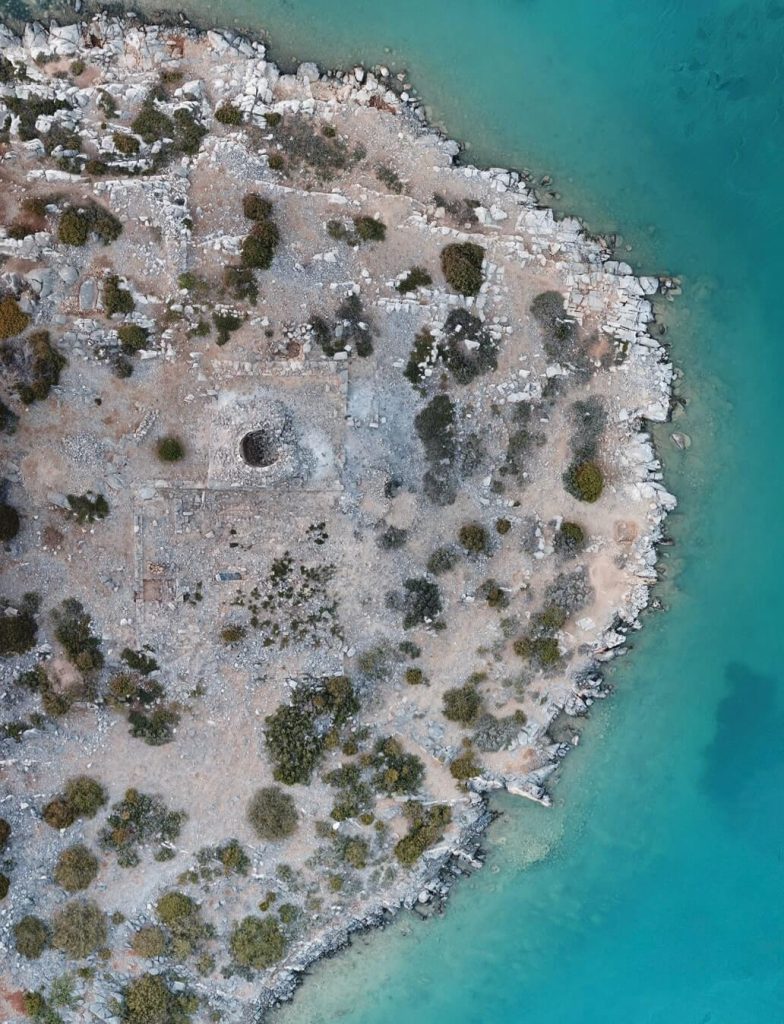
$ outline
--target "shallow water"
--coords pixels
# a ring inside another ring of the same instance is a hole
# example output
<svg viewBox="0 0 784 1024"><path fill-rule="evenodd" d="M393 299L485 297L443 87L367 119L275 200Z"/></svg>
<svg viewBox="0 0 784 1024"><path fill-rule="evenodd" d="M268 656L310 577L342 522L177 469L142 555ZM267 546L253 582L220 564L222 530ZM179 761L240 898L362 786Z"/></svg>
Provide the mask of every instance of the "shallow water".
<svg viewBox="0 0 784 1024"><path fill-rule="evenodd" d="M682 502L669 527L678 544L665 552L667 616L650 617L632 655L614 666L615 698L596 711L580 748L568 759L551 810L505 799L505 817L491 830L489 866L457 890L445 917L425 924L407 918L385 933L359 939L350 953L319 966L277 1024L389 1024L400 1021L503 1024L544 1019L553 1024L759 1024L784 1020L783 901L784 790L782 664L781 530L782 336L779 300L782 287L784 2L712 0L548 0L398 0L393 6L358 0L224 0L188 10L213 21L269 28L275 56L344 65L360 58L408 68L436 119L471 146L471 158L551 173L563 208L578 212L595 228L617 227L633 247L628 259L643 269L683 274L684 297L663 311L690 408L678 425L695 439L689 453L675 452L661 431L669 483Z"/></svg>

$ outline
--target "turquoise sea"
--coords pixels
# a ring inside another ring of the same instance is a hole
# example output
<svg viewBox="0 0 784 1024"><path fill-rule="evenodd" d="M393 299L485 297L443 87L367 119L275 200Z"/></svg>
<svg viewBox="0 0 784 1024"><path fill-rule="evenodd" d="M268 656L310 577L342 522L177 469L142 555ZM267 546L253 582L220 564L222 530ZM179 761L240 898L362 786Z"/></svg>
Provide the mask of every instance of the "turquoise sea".
<svg viewBox="0 0 784 1024"><path fill-rule="evenodd" d="M596 710L555 789L553 810L507 799L488 839L488 866L456 890L445 916L424 924L409 916L387 931L359 938L350 952L316 967L291 1006L275 1015L275 1024L710 1024L780 1024L784 1019L784 641L782 505L784 476L779 446L784 429L784 34L784 2L777 0L397 0L195 0L185 9L206 21L269 29L274 57L312 59L331 65L378 61L407 68L436 120L469 146L471 159L552 174L560 208L580 214L591 227L622 232L630 261L643 271L682 274L685 294L663 312L688 411L677 424L694 438L688 453L674 451L665 428L659 435L670 487L681 501L669 527L676 544L664 551L666 615L650 616L630 655L614 664L615 697Z"/></svg>

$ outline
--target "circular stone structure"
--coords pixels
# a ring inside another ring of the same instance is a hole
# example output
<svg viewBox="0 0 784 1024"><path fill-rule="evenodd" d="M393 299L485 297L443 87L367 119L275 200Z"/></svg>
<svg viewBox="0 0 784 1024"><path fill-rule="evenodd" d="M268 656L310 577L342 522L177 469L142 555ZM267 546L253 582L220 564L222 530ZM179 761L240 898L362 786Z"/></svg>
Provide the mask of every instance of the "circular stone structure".
<svg viewBox="0 0 784 1024"><path fill-rule="evenodd" d="M275 464L278 460L280 455L279 444L279 436L275 431L267 427L247 432L240 441L240 452L245 463L252 467L261 468L267 468Z"/></svg>

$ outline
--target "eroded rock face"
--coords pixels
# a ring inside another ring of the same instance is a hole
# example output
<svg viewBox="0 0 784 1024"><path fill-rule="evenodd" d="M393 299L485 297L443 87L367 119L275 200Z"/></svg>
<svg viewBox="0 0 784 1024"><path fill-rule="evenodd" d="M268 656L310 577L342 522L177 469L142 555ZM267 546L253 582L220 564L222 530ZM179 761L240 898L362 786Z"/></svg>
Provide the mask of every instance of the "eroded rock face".
<svg viewBox="0 0 784 1024"><path fill-rule="evenodd" d="M3 500L22 516L3 566L3 686L8 695L10 882L0 934L7 953L4 985L43 990L66 966L60 950L30 960L17 952L13 926L27 913L50 919L63 896L51 878L58 855L77 840L103 852L99 875L85 893L103 912L123 911L107 928L109 985L83 981L72 1017L130 991L159 955L204 996L195 1018L216 1010L229 1022L291 991L302 967L394 908L441 897L473 855L487 816L484 793L500 788L547 803L546 782L571 744L553 741L548 728L558 714L582 715L602 692L600 664L617 654L656 580L656 541L671 498L643 421L666 418L673 370L649 330L659 279L638 277L572 217L557 221L515 172L453 165L459 147L429 131L387 71L321 75L313 64L282 76L259 44L222 33L172 30L101 17L83 26L29 26L21 41L0 26L1 250L2 450L8 484ZM90 774L106 791L91 815L73 810L63 780ZM245 816L252 795L277 787L284 794L259 799L273 823Z"/></svg>

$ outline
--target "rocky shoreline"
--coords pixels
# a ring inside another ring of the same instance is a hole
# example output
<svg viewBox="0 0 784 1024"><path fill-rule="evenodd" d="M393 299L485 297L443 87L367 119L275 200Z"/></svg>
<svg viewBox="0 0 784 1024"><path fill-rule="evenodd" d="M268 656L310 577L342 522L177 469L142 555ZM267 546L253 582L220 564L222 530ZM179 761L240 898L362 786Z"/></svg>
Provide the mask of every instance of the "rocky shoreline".
<svg viewBox="0 0 784 1024"><path fill-rule="evenodd" d="M645 529L633 535L624 568L631 582L616 603L612 622L577 648L584 667L567 678L552 682L541 710L509 748L536 748L540 763L525 771L489 767L468 781L469 794L457 834L428 851L417 866L377 897L365 900L360 914L346 913L291 945L283 962L265 978L263 992L252 1009L235 1008L230 1020L255 1020L273 1005L290 998L311 964L340 950L355 932L382 926L400 909L443 903L457 879L482 865L481 838L492 820L487 795L501 789L549 805L548 781L573 744L552 742L548 730L558 717L586 715L594 701L607 695L601 667L624 651L627 635L639 628L657 578L657 545L662 540L665 518L677 503L664 487L661 464L645 424L669 419L674 371L651 327L655 323L652 296L678 292L675 279L635 276L630 266L613 255L605 240L588 236L577 218L556 216L540 204L530 181L517 172L499 168L480 169L463 162L461 146L428 126L423 106L405 89L405 79L384 68L322 72L315 64L303 64L289 77L265 60L263 44L231 33L177 26L176 33L181 54L185 38L244 74L240 91L232 91L232 103L248 123L262 125L267 114L311 114L318 110L378 110L399 117L403 133L446 160L445 174L456 174L498 200L479 205L477 234L447 227L437 229L446 241L479 238L527 266L556 271L563 282L565 314L581 327L600 315L602 339L623 354L614 370L617 429L610 454L620 484L618 490L645 513ZM20 39L0 24L0 55L33 65L45 56L66 61L88 60L110 68L116 59L133 60L138 71L176 64L177 52L172 49L172 29L146 24L132 17L96 16L88 25L27 25ZM43 169L39 177L50 185L73 183L80 175L65 170ZM107 341L105 332L91 336L88 329L73 334L73 343L86 351ZM9 242L3 251L31 257L40 243L27 237L15 250ZM505 402L530 401L538 392L527 383L521 392L506 390ZM179 97L194 104L206 102L195 84L184 82ZM514 235L492 237L509 219L508 200L517 208ZM425 232L433 231L424 213L414 207L409 223ZM406 299L379 299L379 309L404 310ZM556 363L546 368L548 381L569 373ZM113 196L113 185L97 180L96 192ZM165 340L151 356L171 359ZM545 557L551 552L540 531L537 550ZM47 284L44 276L37 293L45 301ZM325 90L315 98L313 85ZM592 626L580 627L589 636Z"/></svg>

